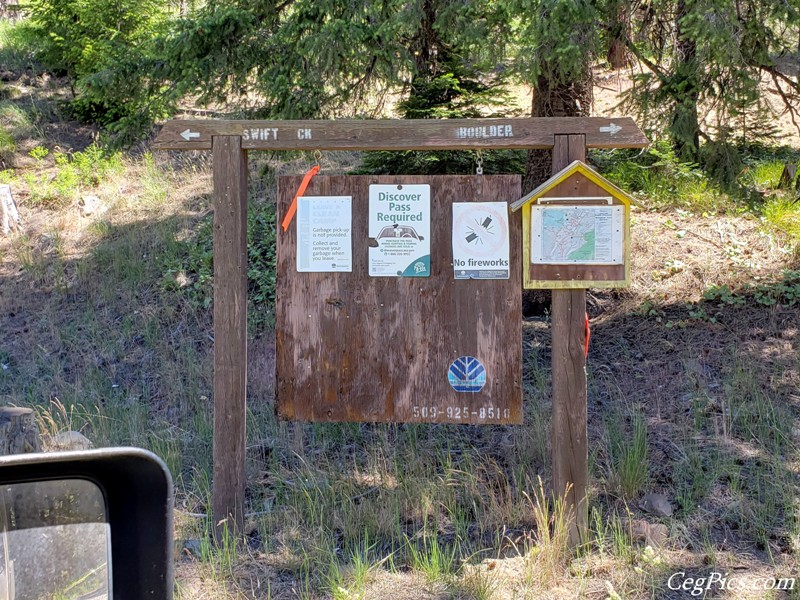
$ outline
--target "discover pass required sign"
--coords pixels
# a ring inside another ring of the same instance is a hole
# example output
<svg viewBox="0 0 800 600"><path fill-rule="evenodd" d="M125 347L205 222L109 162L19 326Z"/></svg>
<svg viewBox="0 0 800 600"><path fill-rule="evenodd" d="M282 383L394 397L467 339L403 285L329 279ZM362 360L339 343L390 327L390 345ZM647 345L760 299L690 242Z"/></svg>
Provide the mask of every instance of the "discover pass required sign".
<svg viewBox="0 0 800 600"><path fill-rule="evenodd" d="M431 268L431 231L430 186L426 184L398 185L369 185L369 275L373 277L429 277Z"/></svg>

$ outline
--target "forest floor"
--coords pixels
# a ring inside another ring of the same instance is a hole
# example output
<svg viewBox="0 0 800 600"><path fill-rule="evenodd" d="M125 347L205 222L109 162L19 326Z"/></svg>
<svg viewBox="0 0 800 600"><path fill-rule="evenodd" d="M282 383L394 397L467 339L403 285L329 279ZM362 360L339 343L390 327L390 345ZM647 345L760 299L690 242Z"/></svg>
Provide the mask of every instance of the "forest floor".
<svg viewBox="0 0 800 600"><path fill-rule="evenodd" d="M695 197L660 203L641 193L632 224L632 281L629 289L587 293L592 332L589 357L590 539L574 554L565 549L563 512L549 500L550 323L547 311L523 319L525 424L518 426L303 424L279 422L273 414L275 343L269 315L253 313L248 363L247 525L243 536L216 547L209 540L210 523L212 323L209 309L211 180L208 155L135 152L110 157L93 150L94 130L64 118L58 100L65 95L62 82L31 71L4 71L0 121L14 143L3 155L0 182L10 184L21 214L21 229L0 238L0 403L36 407L46 445L62 431L79 431L96 446L137 445L153 450L167 461L176 483L175 566L178 598L382 598L409 599L604 598L800 598L800 439L800 253L792 233L770 224L758 207L700 186ZM302 155L285 162L254 154L250 162L252 211L274 226L275 175L304 172L314 159ZM357 153L325 153L322 166L328 174L346 172L360 164ZM759 194L764 202L775 196L780 167L774 160ZM597 90L598 106L615 103L604 91L614 74ZM653 494L669 506L652 509ZM796 221L797 213L788 202L785 215Z"/></svg>

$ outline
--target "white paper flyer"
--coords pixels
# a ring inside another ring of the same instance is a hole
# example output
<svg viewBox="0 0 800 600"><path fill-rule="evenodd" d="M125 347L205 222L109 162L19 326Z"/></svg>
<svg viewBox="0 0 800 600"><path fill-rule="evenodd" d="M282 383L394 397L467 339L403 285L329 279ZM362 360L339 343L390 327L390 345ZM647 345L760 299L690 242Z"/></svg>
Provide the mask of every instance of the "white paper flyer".
<svg viewBox="0 0 800 600"><path fill-rule="evenodd" d="M352 196L322 196L320 197L298 197L297 218L297 272L352 272Z"/></svg>

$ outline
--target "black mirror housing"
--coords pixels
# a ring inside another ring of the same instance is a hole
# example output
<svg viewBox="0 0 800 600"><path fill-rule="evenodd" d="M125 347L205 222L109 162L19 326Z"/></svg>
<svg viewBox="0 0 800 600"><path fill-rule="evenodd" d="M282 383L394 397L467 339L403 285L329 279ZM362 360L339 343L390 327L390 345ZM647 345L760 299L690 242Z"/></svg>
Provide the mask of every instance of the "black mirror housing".
<svg viewBox="0 0 800 600"><path fill-rule="evenodd" d="M171 476L164 462L151 452L135 448L110 448L75 452L25 454L0 457L0 486L47 481L74 479L86 480L96 485L104 496L107 520L111 531L112 597L116 600L171 599L173 594L172 542L173 530L173 493Z"/></svg>

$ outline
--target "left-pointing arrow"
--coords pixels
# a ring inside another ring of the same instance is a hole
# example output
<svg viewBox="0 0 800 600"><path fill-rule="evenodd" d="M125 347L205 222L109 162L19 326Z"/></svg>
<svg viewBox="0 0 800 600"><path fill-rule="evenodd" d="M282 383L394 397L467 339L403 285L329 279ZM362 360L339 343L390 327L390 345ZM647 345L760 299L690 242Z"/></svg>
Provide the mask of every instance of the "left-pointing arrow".
<svg viewBox="0 0 800 600"><path fill-rule="evenodd" d="M198 138L202 135L198 132L193 132L189 129L188 128L179 134L187 141L190 141L195 138Z"/></svg>

